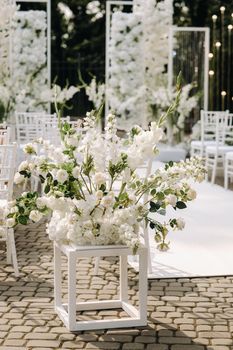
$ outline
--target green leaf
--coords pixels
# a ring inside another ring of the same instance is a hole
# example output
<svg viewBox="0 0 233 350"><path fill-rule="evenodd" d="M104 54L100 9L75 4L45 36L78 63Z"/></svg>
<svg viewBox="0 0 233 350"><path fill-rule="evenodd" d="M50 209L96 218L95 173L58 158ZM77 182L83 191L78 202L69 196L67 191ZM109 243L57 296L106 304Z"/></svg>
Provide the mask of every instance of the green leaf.
<svg viewBox="0 0 233 350"><path fill-rule="evenodd" d="M28 220L26 216L20 215L18 218L18 222L23 225L27 225L27 222Z"/></svg>
<svg viewBox="0 0 233 350"><path fill-rule="evenodd" d="M165 214L166 216L166 210L165 209L161 209L157 211L157 213L164 216Z"/></svg>
<svg viewBox="0 0 233 350"><path fill-rule="evenodd" d="M51 185L47 184L44 189L44 193L47 194L50 190L50 186Z"/></svg>
<svg viewBox="0 0 233 350"><path fill-rule="evenodd" d="M152 222L151 221L149 225L151 229L154 229L155 228L155 224Z"/></svg>
<svg viewBox="0 0 233 350"><path fill-rule="evenodd" d="M159 201L162 200L166 199L165 198L165 196L163 192L161 192L157 193L157 196L156 196Z"/></svg>
<svg viewBox="0 0 233 350"><path fill-rule="evenodd" d="M153 197L156 193L156 189L152 189L150 193Z"/></svg>
<svg viewBox="0 0 233 350"><path fill-rule="evenodd" d="M178 201L176 204L176 208L181 209L185 209L187 207L185 203L181 201Z"/></svg>
<svg viewBox="0 0 233 350"><path fill-rule="evenodd" d="M155 203L151 201L150 203L150 207L149 211L153 213L154 212L158 212L156 211L160 208L160 204L159 203Z"/></svg>

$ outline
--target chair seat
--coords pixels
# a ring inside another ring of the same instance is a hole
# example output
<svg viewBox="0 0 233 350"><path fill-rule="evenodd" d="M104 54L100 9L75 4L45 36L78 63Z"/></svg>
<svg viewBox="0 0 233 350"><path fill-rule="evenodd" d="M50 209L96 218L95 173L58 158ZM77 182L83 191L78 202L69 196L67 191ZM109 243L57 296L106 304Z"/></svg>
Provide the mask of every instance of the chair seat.
<svg viewBox="0 0 233 350"><path fill-rule="evenodd" d="M205 141L203 142L199 140L195 140L191 142L191 147L196 148L200 148L204 145L205 147L215 145L216 143L216 141Z"/></svg>
<svg viewBox="0 0 233 350"><path fill-rule="evenodd" d="M223 153L233 152L233 146L229 146L225 145L217 147L215 146L208 146L206 149L206 153L212 154L210 153L215 154L217 150L219 152L217 153L225 154Z"/></svg>

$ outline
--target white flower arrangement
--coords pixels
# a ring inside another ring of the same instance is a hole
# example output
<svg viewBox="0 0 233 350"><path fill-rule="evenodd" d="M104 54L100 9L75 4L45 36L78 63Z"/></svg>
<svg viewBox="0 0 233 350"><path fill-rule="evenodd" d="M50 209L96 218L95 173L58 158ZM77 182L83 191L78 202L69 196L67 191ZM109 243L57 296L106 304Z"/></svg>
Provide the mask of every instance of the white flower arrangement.
<svg viewBox="0 0 233 350"><path fill-rule="evenodd" d="M183 138L182 134L184 129L186 119L189 115L192 110L197 106L198 100L198 95L190 96L191 89L193 88L193 84L188 84L183 86L180 93L178 102L176 110L167 120L166 126L169 131L167 136L169 137L168 142L172 143L175 142L175 138L178 142L181 142ZM163 87L151 92L151 105L156 107L156 114L159 116L163 112L167 110L176 97L177 93L175 88L171 91L164 87Z"/></svg>
<svg viewBox="0 0 233 350"><path fill-rule="evenodd" d="M23 193L16 201L9 211L8 218L8 226L13 227L20 223L26 225L29 221L37 222L45 215L52 213L51 219L47 225L47 233L51 239L68 244L93 245L123 244L132 247L135 251L140 244L139 233L146 222L155 232L155 238L159 249L164 250L169 248L166 238L169 230L184 229L184 221L180 218L171 219L167 222L159 221L159 216L165 214L167 206L171 206L175 209L182 209L186 207L186 203L194 199L196 194L187 181L191 178L198 181L202 181L204 177L204 168L201 160L196 158L176 164L170 163L163 169L158 170L148 178L144 179L137 174L136 169L148 159L154 157L157 152L157 144L161 139L163 132L160 124L153 122L148 130L144 131L141 127L135 126L128 135L128 139L122 139L117 136L116 118L111 113L108 118L104 134L96 126L96 121L101 111L88 113L79 129L74 129L67 123L59 122L61 134L61 148L56 148L47 141L39 140L41 148L46 148L46 152L34 154L37 147L30 145L24 149L31 156L30 161L23 162L15 176L16 183L22 184L33 175L39 178L43 187L43 193L40 197L37 192ZM142 198L146 193L148 200L143 203Z"/></svg>
<svg viewBox="0 0 233 350"><path fill-rule="evenodd" d="M90 100L93 104L95 109L99 109L102 104L103 104L105 97L105 84L103 83L99 83L96 81L96 77L93 77L89 85L84 84L87 97L88 95L89 102Z"/></svg>

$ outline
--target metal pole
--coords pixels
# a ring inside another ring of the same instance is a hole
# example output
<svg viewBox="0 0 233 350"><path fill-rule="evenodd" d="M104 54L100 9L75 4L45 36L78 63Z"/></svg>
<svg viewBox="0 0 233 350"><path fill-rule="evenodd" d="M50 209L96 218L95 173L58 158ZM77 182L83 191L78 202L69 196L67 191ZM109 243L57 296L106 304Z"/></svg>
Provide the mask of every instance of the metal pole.
<svg viewBox="0 0 233 350"><path fill-rule="evenodd" d="M209 82L209 60L210 42L210 32L209 28L205 28L205 54L204 73L204 110L208 111L208 100Z"/></svg>
<svg viewBox="0 0 233 350"><path fill-rule="evenodd" d="M51 88L51 0L47 0L46 6L47 12L47 65L48 83L48 87ZM51 113L51 105L49 102L48 109L48 113Z"/></svg>
<svg viewBox="0 0 233 350"><path fill-rule="evenodd" d="M109 112L109 101L108 97L109 77L109 67L110 63L109 54L108 49L109 51L110 32L110 23L111 9L111 5L109 1L106 1L106 30L105 49L105 118L106 118Z"/></svg>

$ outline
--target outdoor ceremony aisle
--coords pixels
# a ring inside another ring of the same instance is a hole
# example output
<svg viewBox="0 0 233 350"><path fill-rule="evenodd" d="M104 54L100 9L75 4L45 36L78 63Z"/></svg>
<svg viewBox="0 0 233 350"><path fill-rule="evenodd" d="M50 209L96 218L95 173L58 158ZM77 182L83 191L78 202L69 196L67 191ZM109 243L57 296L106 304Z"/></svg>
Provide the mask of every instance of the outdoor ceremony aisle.
<svg viewBox="0 0 233 350"><path fill-rule="evenodd" d="M87 331L75 334L67 331L57 316L54 311L53 286L53 252L52 245L44 231L44 225L40 223L17 229L16 234L16 243L21 274L19 278L14 278L13 269L5 264L4 256L0 250L0 350L16 350L74 349L137 350L232 350L233 342L231 334L233 325L233 310L232 306L233 294L233 277L167 279L149 281L148 306L148 327L95 331ZM115 298L118 286L118 271L116 259L107 259L100 262L99 276L94 277L90 260L83 260L79 265L80 286L78 291L80 299L109 298ZM131 267L130 274L131 301L137 302L137 284L138 278L136 272ZM120 311L94 311L87 314L93 318L114 317Z"/></svg>
<svg viewBox="0 0 233 350"><path fill-rule="evenodd" d="M170 248L169 252L159 252L156 248L156 244L153 238L154 236L152 231L150 231L150 244L153 260L153 274L149 277L156 278L181 277L233 275L233 263L232 259L233 245L233 227L232 223L233 203L233 191L224 189L223 187L204 182L204 183L193 185L197 192L197 196L196 200L188 204L188 208L184 210L177 210L177 217L184 217L186 224L184 231L169 232ZM155 163L154 168L161 166L161 163ZM174 216L174 211L171 209L168 213ZM136 267L136 263L132 262L132 266Z"/></svg>

